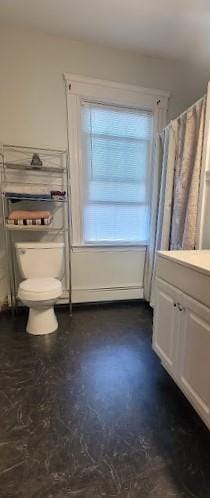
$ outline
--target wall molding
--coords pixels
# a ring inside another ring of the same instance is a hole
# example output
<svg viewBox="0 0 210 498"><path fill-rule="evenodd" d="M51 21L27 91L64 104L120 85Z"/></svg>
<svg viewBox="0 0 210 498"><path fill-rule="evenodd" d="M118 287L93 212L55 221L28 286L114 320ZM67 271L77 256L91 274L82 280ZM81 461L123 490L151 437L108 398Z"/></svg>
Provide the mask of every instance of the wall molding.
<svg viewBox="0 0 210 498"><path fill-rule="evenodd" d="M123 100L125 104L146 106L148 109L152 109L158 104L161 109L168 109L168 101L170 96L170 92L157 89L141 87L141 86L120 83L115 81L105 80L67 73L63 73L63 77L65 82L67 83L70 94L88 98L99 99L118 102L120 99L121 105Z"/></svg>
<svg viewBox="0 0 210 498"><path fill-rule="evenodd" d="M81 101L98 102L123 106L136 109L145 109L153 114L153 144L155 140L155 133L165 126L168 106L169 92L155 89L147 88L72 74L64 73L64 79L66 94L67 116L67 129L69 146L71 151L70 172L71 181L72 243L73 247L72 260L72 302L81 302L115 301L126 299L143 299L143 279L146 245L144 240L141 245L95 245L86 245L83 236L83 215L82 211L83 195L82 181L83 175L81 136Z"/></svg>
<svg viewBox="0 0 210 498"><path fill-rule="evenodd" d="M71 152L70 170L71 186L72 230L72 242L73 246L79 246L84 245L83 234L83 215L82 211L83 201L83 171L82 156L81 133L81 103L84 99L90 102L102 102L108 104L118 105L138 109L144 109L153 113L153 123L152 152L154 147L156 133L165 126L168 106L169 92L149 88L149 89L133 85L127 85L107 80L95 79L74 74L64 73L64 79L66 91L67 129L68 141Z"/></svg>
<svg viewBox="0 0 210 498"><path fill-rule="evenodd" d="M72 246L72 252L75 253L85 253L85 252L89 253L94 252L98 253L105 252L103 253L112 252L110 253L117 252L136 252L136 251L145 253L147 247L146 243L145 245L131 245L127 244L121 245L99 245L101 246L94 245L90 245L86 244L88 245L76 245Z"/></svg>
<svg viewBox="0 0 210 498"><path fill-rule="evenodd" d="M153 153L156 133L165 126L168 106L169 92L149 88L149 89L133 85L128 85L111 81L96 79L65 73L64 78L66 93L67 117L67 129L69 145L71 152L70 171L71 183L72 243L73 247L72 258L72 302L81 302L115 301L126 299L143 299L143 277L144 273L146 244L144 240L141 245L102 245L98 246L85 244L83 232L83 215L82 211L83 201L83 174L81 132L81 104L84 100L90 102L99 102L112 105L118 105L130 108L147 110L153 114L153 120L152 155Z"/></svg>
<svg viewBox="0 0 210 498"><path fill-rule="evenodd" d="M72 290L72 302L75 303L89 302L112 301L128 300L137 299L143 299L143 287L133 286L124 286L126 287L98 288L76 288ZM60 304L68 302L68 297L66 292L64 292L62 298L57 302Z"/></svg>

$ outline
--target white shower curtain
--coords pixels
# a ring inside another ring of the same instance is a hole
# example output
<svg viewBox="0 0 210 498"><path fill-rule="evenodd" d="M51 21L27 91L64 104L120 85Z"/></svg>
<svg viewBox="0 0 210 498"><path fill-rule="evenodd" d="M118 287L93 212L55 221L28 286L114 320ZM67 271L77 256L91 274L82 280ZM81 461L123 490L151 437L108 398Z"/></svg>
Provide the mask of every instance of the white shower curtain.
<svg viewBox="0 0 210 498"><path fill-rule="evenodd" d="M155 157L153 191L151 211L151 224L150 243L147 249L145 268L144 285L144 293L145 299L149 301L152 306L154 305L155 256L157 250L184 249L195 249L196 245L196 231L200 180L202 153L202 147L204 131L206 100L206 95L184 113L175 120L174 120L157 136Z"/></svg>

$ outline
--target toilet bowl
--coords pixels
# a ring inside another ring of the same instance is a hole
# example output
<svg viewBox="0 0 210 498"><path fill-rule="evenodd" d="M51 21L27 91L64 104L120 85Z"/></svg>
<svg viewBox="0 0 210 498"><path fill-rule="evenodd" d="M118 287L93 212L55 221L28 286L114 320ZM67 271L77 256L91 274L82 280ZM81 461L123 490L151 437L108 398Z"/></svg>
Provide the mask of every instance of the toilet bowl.
<svg viewBox="0 0 210 498"><path fill-rule="evenodd" d="M64 272L64 243L16 243L15 245L18 264L19 268L24 279L19 285L18 292L18 297L25 306L29 307L29 314L26 331L31 334L36 335L48 334L57 330L58 324L54 309L54 305L58 299L62 294L62 286L61 282Z"/></svg>
<svg viewBox="0 0 210 498"><path fill-rule="evenodd" d="M25 306L29 307L29 315L26 329L28 333L36 335L48 334L57 330L58 324L54 309L54 305L62 293L62 286L60 280L53 278L37 278L33 279L27 279L20 283L18 291L18 296Z"/></svg>

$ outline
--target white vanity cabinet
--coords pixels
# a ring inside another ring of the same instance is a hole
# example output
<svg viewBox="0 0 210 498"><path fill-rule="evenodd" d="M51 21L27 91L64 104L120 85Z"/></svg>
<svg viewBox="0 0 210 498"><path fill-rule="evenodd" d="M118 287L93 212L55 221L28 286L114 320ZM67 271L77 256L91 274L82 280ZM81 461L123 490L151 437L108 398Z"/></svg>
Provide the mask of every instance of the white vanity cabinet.
<svg viewBox="0 0 210 498"><path fill-rule="evenodd" d="M200 268L197 260L188 264L185 260L181 262L175 258L181 257L181 252L173 251L173 254L160 252L157 257L155 301L153 339L153 348L160 358L163 365L187 397L206 424L210 429L210 303L210 263L210 251L206 252L209 259L209 276L207 268ZM209 295L205 295L204 304L200 301L204 290ZM197 291L199 299L194 299ZM196 291L196 280L199 286ZM172 284L176 279L176 286ZM203 278L203 287L200 285ZM191 286L193 279L195 285Z"/></svg>
<svg viewBox="0 0 210 498"><path fill-rule="evenodd" d="M157 279L156 284L156 294L154 318L153 337L153 348L159 356L167 369L171 374L175 376L177 361L177 341L180 318L178 311L177 304L180 300L179 291L161 280Z"/></svg>

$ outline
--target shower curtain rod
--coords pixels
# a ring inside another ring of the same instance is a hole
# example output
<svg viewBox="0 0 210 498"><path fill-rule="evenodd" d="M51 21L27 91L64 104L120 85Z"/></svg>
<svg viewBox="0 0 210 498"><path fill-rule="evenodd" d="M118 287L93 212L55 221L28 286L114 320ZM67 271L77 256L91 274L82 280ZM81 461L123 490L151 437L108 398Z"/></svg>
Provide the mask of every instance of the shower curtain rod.
<svg viewBox="0 0 210 498"><path fill-rule="evenodd" d="M207 94L205 94L200 98L198 100L185 110L179 115L175 118L171 120L171 122L176 121L178 119L182 117L191 110L198 104L202 101Z"/></svg>
<svg viewBox="0 0 210 498"><path fill-rule="evenodd" d="M168 128L172 125L172 123L181 118L187 113L191 110L193 109L193 107L200 103L204 98L204 97L208 95L206 93L194 103L185 110L175 118L169 121L169 123L160 131L162 132Z"/></svg>

